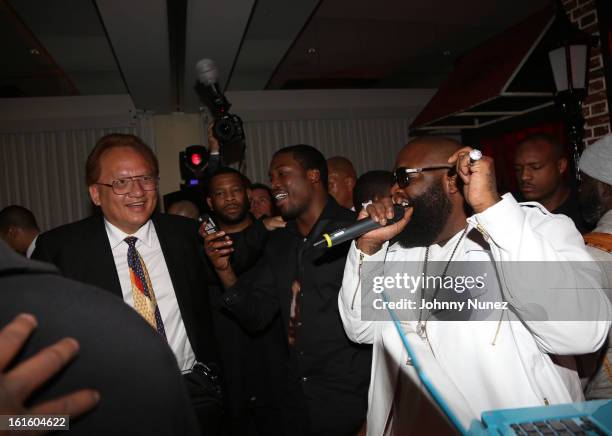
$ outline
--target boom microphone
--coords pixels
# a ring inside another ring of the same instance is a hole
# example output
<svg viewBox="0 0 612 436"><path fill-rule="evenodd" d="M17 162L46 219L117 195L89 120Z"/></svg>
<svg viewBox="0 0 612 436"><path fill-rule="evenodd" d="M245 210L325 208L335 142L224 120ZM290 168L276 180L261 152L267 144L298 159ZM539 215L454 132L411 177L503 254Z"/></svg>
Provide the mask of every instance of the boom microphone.
<svg viewBox="0 0 612 436"><path fill-rule="evenodd" d="M218 86L218 80L219 72L215 62L210 59L202 59L196 63L196 74L197 78L196 87L196 91L204 104L209 105L211 100L222 99L221 102L215 104L226 104L225 98L220 90Z"/></svg>
<svg viewBox="0 0 612 436"><path fill-rule="evenodd" d="M218 69L214 61L210 59L202 59L196 63L196 70L197 78L202 84L207 85L216 84L218 80Z"/></svg>
<svg viewBox="0 0 612 436"><path fill-rule="evenodd" d="M368 217L360 220L347 227L336 230L331 233L324 233L321 239L313 244L313 248L329 248L359 237L364 234L372 230L379 228L384 226ZM394 204L394 217L391 219L387 219L387 225L395 223L401 220L404 216L405 210L409 205L407 203L400 205L398 204Z"/></svg>
<svg viewBox="0 0 612 436"><path fill-rule="evenodd" d="M245 135L242 121L239 116L229 112L232 105L225 96L218 82L219 76L219 71L214 61L210 59L202 59L196 63L196 72L197 80L194 88L202 104L210 110L210 114L214 120L212 128L213 135L220 144L220 151L226 164L240 161L244 158L245 144Z"/></svg>

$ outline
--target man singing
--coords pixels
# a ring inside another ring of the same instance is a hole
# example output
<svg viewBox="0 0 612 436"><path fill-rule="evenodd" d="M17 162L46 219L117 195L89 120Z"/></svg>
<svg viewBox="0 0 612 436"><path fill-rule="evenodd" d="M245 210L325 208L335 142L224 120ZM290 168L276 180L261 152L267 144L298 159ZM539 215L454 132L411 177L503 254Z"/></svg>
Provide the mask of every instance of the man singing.
<svg viewBox="0 0 612 436"><path fill-rule="evenodd" d="M497 193L493 159L485 157L472 163L468 155L469 149L450 139L426 137L412 140L400 152L396 159L393 201L397 204L407 200L411 206L399 222L367 233L358 239L350 249L338 302L345 329L350 338L359 343L374 343L374 351L368 411L368 435L399 434L415 422L406 422L411 409L398 406L404 382L398 375L405 373L418 382L394 323L370 321L360 302L369 300L373 290L363 280L363 269L382 268L419 262L426 268L436 261L452 268L457 261L481 262L497 269L499 276L488 277L486 292L500 297L509 307L482 321L456 321L440 320L435 313L416 312L413 319L402 322L402 329L424 371L466 427L485 410L566 403L582 399L572 396L570 384L580 383L574 372L572 380L564 380L547 354L581 354L597 350L606 339L611 317L610 304L601 290L595 274L582 277L575 267L576 263L592 264L592 259L586 251L580 235L568 217L550 214L543 206L520 206L509 194L500 197ZM562 277L546 277L548 285L558 290L554 300L540 305L540 289L534 289L526 277L518 277L508 273L510 261L548 261L551 266L563 262ZM382 224L393 216L392 199L384 199L360 212L361 219L368 216ZM581 292L567 292L561 288L571 286L581 278L591 287ZM568 307L575 321L565 318ZM466 204L475 213L468 218ZM394 239L399 242L391 246L387 241Z"/></svg>

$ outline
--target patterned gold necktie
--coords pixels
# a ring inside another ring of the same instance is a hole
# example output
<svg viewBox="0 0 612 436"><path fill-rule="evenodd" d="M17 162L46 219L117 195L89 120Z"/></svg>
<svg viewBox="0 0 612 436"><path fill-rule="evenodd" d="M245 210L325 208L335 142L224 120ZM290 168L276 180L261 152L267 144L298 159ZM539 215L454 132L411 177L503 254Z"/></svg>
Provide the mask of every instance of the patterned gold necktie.
<svg viewBox="0 0 612 436"><path fill-rule="evenodd" d="M145 263L135 247L137 237L130 236L123 240L129 245L127 256L131 282L131 286L135 309L162 337L166 338L164 326Z"/></svg>

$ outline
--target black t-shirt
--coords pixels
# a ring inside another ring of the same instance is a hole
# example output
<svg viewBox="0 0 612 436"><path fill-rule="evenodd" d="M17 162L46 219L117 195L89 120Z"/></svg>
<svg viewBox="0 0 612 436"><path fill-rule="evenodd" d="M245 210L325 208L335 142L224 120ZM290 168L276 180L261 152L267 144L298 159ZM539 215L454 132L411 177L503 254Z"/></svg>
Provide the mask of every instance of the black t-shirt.
<svg viewBox="0 0 612 436"><path fill-rule="evenodd" d="M289 221L286 227L271 232L263 254L255 267L240 277L237 283L223 295L223 304L248 328L255 331L265 327L274 317L281 316L285 342L289 345L289 371L287 382L290 388L286 401L298 405L303 394L312 431L329 434L355 434L365 419L371 362L371 347L352 343L346 335L338 309L338 294L341 287L346 257L350 243L344 243L322 253L307 249L324 232L330 232L355 222L355 213L339 206L330 196L324 210L308 236L300 235L295 221ZM291 314L295 307L299 315ZM295 302L294 293L299 294ZM298 280L299 288L294 284Z"/></svg>
<svg viewBox="0 0 612 436"><path fill-rule="evenodd" d="M590 227L584 220L582 216L578 201L577 194L574 190L572 190L566 200L556 209L551 213L558 214L563 214L569 217L573 221L580 233L585 233L593 229L591 225Z"/></svg>

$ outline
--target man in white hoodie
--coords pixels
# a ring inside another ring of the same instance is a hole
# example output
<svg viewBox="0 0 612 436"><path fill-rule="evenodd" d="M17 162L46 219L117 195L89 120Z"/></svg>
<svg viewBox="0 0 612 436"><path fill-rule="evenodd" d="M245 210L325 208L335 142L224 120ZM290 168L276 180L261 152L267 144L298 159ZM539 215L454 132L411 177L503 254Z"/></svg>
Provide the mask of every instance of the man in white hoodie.
<svg viewBox="0 0 612 436"><path fill-rule="evenodd" d="M466 428L486 410L564 403L580 400L576 393L579 381L576 373L562 376L548 354L567 355L588 353L599 349L606 339L612 317L610 303L600 288L601 273L586 250L582 238L569 218L551 214L537 203L518 204L509 193L500 197L497 193L493 161L489 156L472 162L468 154L471 149L447 138L424 137L414 139L401 150L396 161L393 202L397 204L408 201L410 205L400 222L367 233L355 241L348 255L339 302L340 312L347 335L356 342L374 344L367 423L369 435L402 434L406 426L415 425L413 408L420 399L413 395L413 405L399 402L407 377L419 383L393 322L376 322L380 314L372 315L381 305L378 292L366 278L396 268L399 262L420 262L425 269L436 261L448 267L458 261L479 261L494 270L486 284L485 294L506 308L489 313L476 311L480 320L444 321L429 310L416 310L402 324L402 328L424 371ZM371 204L359 214L361 219L367 216L383 224L393 216L392 200ZM531 261L526 268L546 260L556 274L542 274L534 279L517 273L517 261ZM418 300L434 301L437 294L421 289ZM556 289L552 302L550 291L539 291L543 282L548 289ZM474 212L468 218L468 207Z"/></svg>

